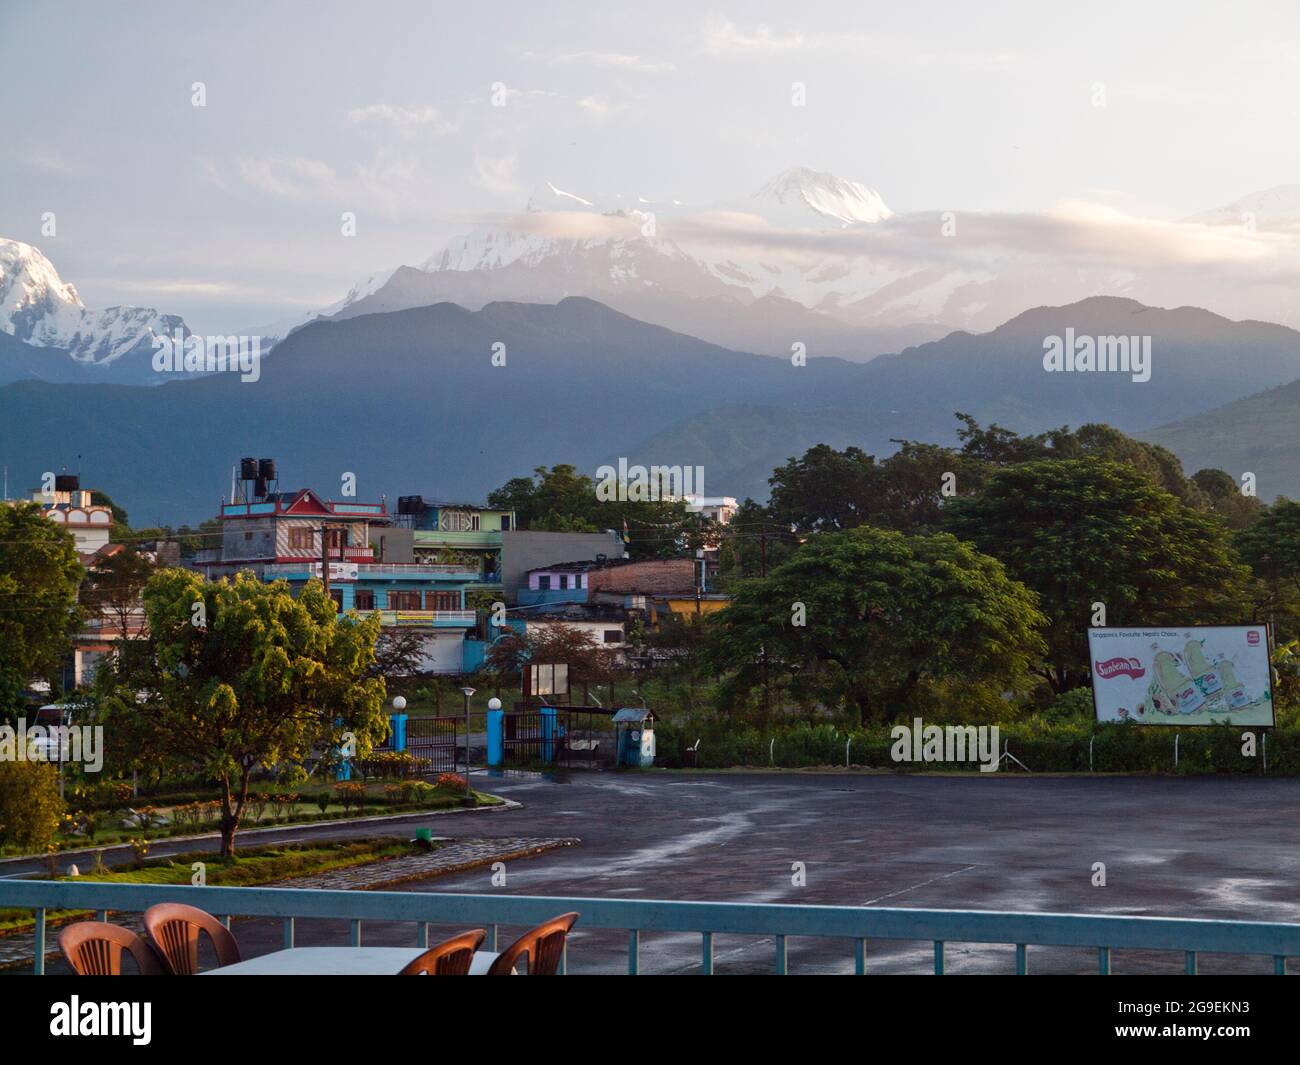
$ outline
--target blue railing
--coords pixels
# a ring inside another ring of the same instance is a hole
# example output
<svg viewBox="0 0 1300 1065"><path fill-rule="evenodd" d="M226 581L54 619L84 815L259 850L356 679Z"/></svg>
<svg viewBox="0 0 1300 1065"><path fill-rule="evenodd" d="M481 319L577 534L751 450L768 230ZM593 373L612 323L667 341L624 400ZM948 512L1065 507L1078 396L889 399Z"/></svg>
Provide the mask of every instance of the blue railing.
<svg viewBox="0 0 1300 1065"><path fill-rule="evenodd" d="M284 947L294 946L294 918L350 920L352 945L360 946L363 921L410 922L417 926L417 946L427 946L430 924L487 927L487 949L495 949L498 925L529 927L564 912L578 911L581 927L626 930L628 938L628 973L639 972L640 935L649 932L700 934L703 973L713 973L713 941L716 934L775 937L775 972L787 972L787 941L792 937L838 938L851 942L857 974L866 973L869 940L932 941L935 974L943 974L945 943L953 942L1015 945L1017 974L1027 974L1029 946L1095 948L1100 974L1110 973L1110 952L1115 949L1183 952L1186 972L1195 974L1199 953L1271 956L1274 974L1285 974L1287 958L1300 956L1300 924L1175 918L805 905L268 888L204 887L0 880L0 909L31 908L36 916L35 972L42 973L47 949L46 918L51 911L94 910L102 920L110 912L141 912L156 903L183 901L217 915L282 919Z"/></svg>

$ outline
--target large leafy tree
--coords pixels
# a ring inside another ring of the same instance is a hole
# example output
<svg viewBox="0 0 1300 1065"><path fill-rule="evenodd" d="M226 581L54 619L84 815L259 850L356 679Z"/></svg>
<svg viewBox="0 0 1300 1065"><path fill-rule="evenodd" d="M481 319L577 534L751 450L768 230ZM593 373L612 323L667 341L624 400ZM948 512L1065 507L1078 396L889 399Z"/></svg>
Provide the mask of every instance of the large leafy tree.
<svg viewBox="0 0 1300 1065"><path fill-rule="evenodd" d="M561 464L552 467L538 466L531 477L515 477L488 495L489 506L514 509L519 529L576 532L595 532L611 528L622 533L626 527L628 554L636 558L670 557L689 552L713 533L699 516L687 512L684 501L667 499L625 499L603 500L597 494L597 482L571 465Z"/></svg>
<svg viewBox="0 0 1300 1065"><path fill-rule="evenodd" d="M1048 620L1048 653L1041 672L1056 692L1085 683L1088 657L1086 635L1097 602L1103 604L1108 625L1185 624L1239 620L1247 573L1233 555L1223 521L1186 505L1133 466L1091 459L1040 459L995 471L977 497L957 501L944 511L947 525L955 534L1003 561L1010 574L1038 593Z"/></svg>
<svg viewBox="0 0 1300 1065"><path fill-rule="evenodd" d="M149 631L147 660L105 682L106 712L115 734L158 764L205 772L221 784L221 854L232 855L254 773L284 764L301 762L322 749L344 746L363 756L386 731L384 682L371 674L379 628L378 617L339 616L318 581L310 581L296 598L284 582L264 584L245 572L228 582L208 582L188 571L169 569L155 574L143 591Z"/></svg>
<svg viewBox="0 0 1300 1065"><path fill-rule="evenodd" d="M1044 621L1032 592L1008 577L1001 564L950 535L911 535L864 526L846 532L815 534L764 580L744 581L730 605L715 618L708 655L717 672L731 674L733 686L749 692L779 679L798 697L854 708L863 722L885 720L906 712L921 685L960 677L971 683L1017 687L1045 649L1038 630Z"/></svg>
<svg viewBox="0 0 1300 1065"><path fill-rule="evenodd" d="M1254 524L1237 533L1235 541L1239 554L1257 577L1257 605L1284 630L1284 635L1294 637L1300 627L1296 622L1300 615L1300 503L1284 499L1280 499L1270 507L1263 509L1259 518Z"/></svg>
<svg viewBox="0 0 1300 1065"><path fill-rule="evenodd" d="M76 592L84 573L77 556L74 539L68 531L46 518L38 505L26 502L0 506L0 714L14 714L22 705L22 693L33 678L45 679L55 686L80 621Z"/></svg>

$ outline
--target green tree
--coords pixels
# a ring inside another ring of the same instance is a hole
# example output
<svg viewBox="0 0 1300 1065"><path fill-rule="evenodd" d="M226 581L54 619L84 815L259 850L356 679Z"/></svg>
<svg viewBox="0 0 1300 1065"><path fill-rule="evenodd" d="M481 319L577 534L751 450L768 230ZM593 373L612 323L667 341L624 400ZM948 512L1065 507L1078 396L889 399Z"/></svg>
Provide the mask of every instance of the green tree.
<svg viewBox="0 0 1300 1065"><path fill-rule="evenodd" d="M43 851L54 838L64 811L64 804L59 794L58 767L47 763L0 759L0 845L20 847L29 852Z"/></svg>
<svg viewBox="0 0 1300 1065"><path fill-rule="evenodd" d="M792 525L802 531L841 531L869 523L872 514L880 509L884 488L884 474L874 457L853 446L839 451L825 444L819 444L775 470L769 481L771 488L771 512L777 522Z"/></svg>
<svg viewBox="0 0 1300 1065"><path fill-rule="evenodd" d="M957 535L1004 562L1008 572L1037 593L1048 620L1048 654L1041 673L1057 694L1086 682L1088 657L1086 633L1097 603L1104 604L1107 625L1182 624L1239 620L1247 573L1234 557L1223 521L1192 509L1132 466L1096 459L1043 459L995 471L977 498L958 500L945 510L946 525Z"/></svg>
<svg viewBox="0 0 1300 1065"><path fill-rule="evenodd" d="M133 619L138 619L142 609L142 595L147 582L156 569L154 562L131 546L91 566L81 590L81 600L86 609L110 620L118 640L129 639Z"/></svg>
<svg viewBox="0 0 1300 1065"><path fill-rule="evenodd" d="M0 714L12 715L22 708L25 688L33 678L45 679L56 687L81 619L76 593L84 573L77 556L74 539L68 531L45 517L39 505L24 502L0 506Z"/></svg>
<svg viewBox="0 0 1300 1065"><path fill-rule="evenodd" d="M189 771L200 770L221 784L221 855L232 856L254 772L302 762L314 753L342 746L363 757L387 731L384 681L371 675L380 625L377 616L339 615L318 581L309 581L296 598L284 581L265 585L246 572L227 582L207 582L192 572L168 568L151 578L144 592L150 654L146 662L112 680L104 702L116 734L164 764Z"/></svg>
<svg viewBox="0 0 1300 1065"><path fill-rule="evenodd" d="M1257 522L1236 534L1235 543L1241 557L1258 579L1256 604L1271 620L1280 625L1284 636L1295 636L1300 626L1300 503L1280 498L1271 507L1263 508Z"/></svg>
<svg viewBox="0 0 1300 1065"><path fill-rule="evenodd" d="M691 549L692 539L702 536L700 517L687 512L684 501L671 499L600 499L595 479L577 472L575 466L562 464L550 468L543 466L536 467L533 477L516 477L488 495L488 504L493 507L514 509L519 529L572 532L594 532L611 529L621 533L626 526L628 554L636 558L675 557Z"/></svg>
<svg viewBox="0 0 1300 1065"><path fill-rule="evenodd" d="M743 583L730 605L713 620L708 654L716 671L731 673L733 690L752 692L780 678L796 697L853 707L862 722L886 720L906 712L920 685L959 678L968 683L1018 687L1045 649L1038 631L1044 621L1032 593L1007 576L1001 564L950 535L911 535L864 526L846 532L815 534L765 579Z"/></svg>

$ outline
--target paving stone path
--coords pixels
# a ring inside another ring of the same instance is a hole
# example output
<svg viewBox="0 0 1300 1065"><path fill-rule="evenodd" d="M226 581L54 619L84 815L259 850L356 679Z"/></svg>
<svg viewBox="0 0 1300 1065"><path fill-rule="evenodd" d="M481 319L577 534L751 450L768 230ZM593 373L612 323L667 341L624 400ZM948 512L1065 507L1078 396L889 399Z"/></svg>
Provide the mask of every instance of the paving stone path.
<svg viewBox="0 0 1300 1065"><path fill-rule="evenodd" d="M392 858L285 880L262 886L299 889L371 890L420 879L462 871L500 861L513 860L580 843L579 839L571 837L442 840L439 849L406 857ZM34 932L24 932L0 937L0 970L33 963ZM142 917L137 914L115 914L112 921L141 935L144 931ZM51 922L47 927L47 944L52 945L46 956L58 956L56 926Z"/></svg>

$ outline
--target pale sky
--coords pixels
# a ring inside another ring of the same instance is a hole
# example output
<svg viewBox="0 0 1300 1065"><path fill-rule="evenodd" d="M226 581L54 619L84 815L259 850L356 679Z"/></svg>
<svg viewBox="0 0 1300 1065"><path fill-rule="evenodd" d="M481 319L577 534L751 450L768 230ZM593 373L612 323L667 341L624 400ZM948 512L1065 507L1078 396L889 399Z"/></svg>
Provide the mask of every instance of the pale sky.
<svg viewBox="0 0 1300 1065"><path fill-rule="evenodd" d="M86 3L4 0L0 5L0 234L40 246L92 308L131 302L182 315L200 332L249 326L335 301L367 272L425 260L448 237L496 214L515 213L542 182L605 201L618 194L705 204L745 197L789 165L804 164L873 186L894 210L1040 212L1083 201L1154 221L1178 219L1271 186L1300 182L1300 5L1293 3L830 3L513 3ZM357 213L357 237L340 236L342 211ZM792 82L806 85L806 107L791 106ZM46 210L58 217L55 238L39 232ZM192 83L206 86L206 107L192 106ZM505 107L491 106L496 83L505 87Z"/></svg>

